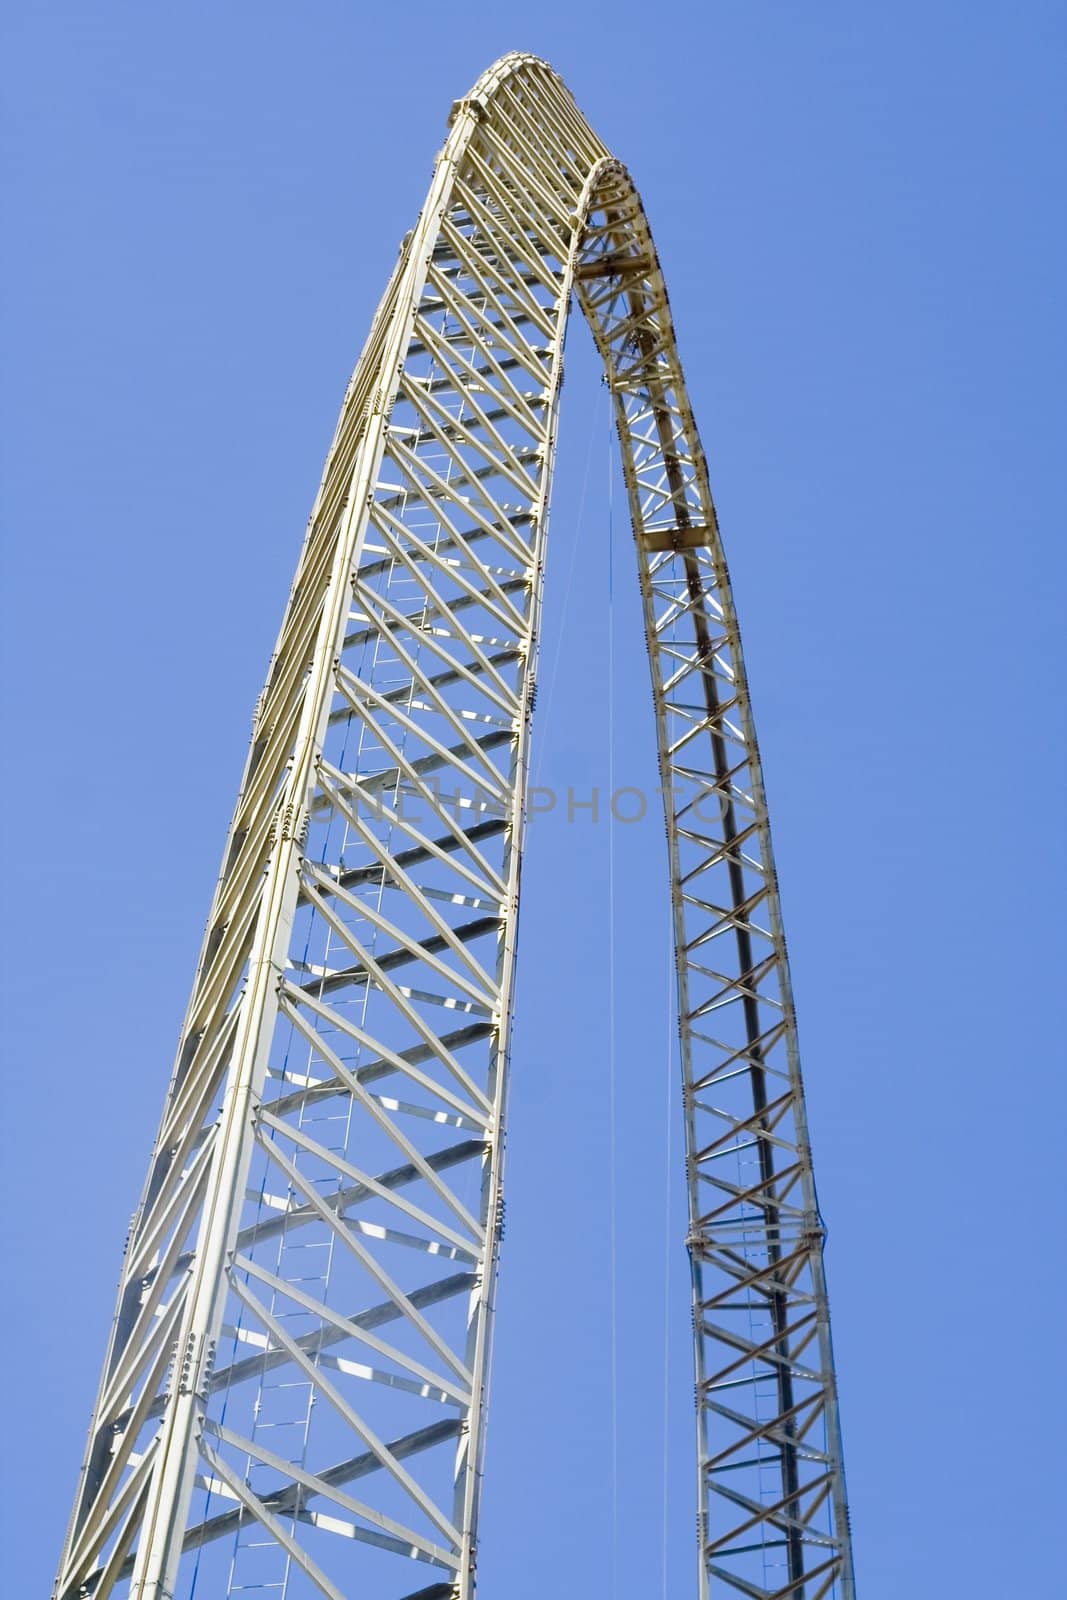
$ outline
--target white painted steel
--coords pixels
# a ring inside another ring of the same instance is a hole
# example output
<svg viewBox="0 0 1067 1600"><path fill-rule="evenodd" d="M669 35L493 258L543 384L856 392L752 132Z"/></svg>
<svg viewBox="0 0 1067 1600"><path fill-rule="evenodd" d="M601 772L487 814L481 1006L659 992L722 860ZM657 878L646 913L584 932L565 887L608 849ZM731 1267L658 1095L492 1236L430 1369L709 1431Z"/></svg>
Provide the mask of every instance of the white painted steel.
<svg viewBox="0 0 1067 1600"><path fill-rule="evenodd" d="M637 550L664 790L674 914L687 1143L698 1428L699 1594L852 1599L853 1580L818 1216L766 808L737 629L703 455L686 395L661 272L638 195L547 65L516 54L498 62L457 106L424 209L402 252L344 402L263 696L146 1188L128 1240L116 1316L55 1597L213 1597L256 1587L278 1595L472 1600L501 1202L508 1048L544 550L568 308L576 294L601 353L614 402Z"/></svg>

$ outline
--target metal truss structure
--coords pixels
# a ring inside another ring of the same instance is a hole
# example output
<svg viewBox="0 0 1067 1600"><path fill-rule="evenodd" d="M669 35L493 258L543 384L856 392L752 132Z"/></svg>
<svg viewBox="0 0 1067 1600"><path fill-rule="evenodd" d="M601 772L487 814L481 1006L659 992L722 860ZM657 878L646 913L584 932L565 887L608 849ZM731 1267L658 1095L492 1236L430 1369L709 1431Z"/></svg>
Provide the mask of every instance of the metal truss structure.
<svg viewBox="0 0 1067 1600"><path fill-rule="evenodd" d="M456 106L424 209L401 254L346 395L265 687L148 1178L126 1247L117 1308L54 1600L206 1600L258 1588L291 1600L470 1600L475 1591L479 1491L501 1216L505 1110L526 784L547 521L568 309L574 294L593 332L613 398L638 560L667 822L684 1083L697 1418L699 1594L804 1600L854 1595L822 1249L766 807L737 627L702 450L687 397L661 272L639 196L547 64L515 54L498 62Z"/></svg>

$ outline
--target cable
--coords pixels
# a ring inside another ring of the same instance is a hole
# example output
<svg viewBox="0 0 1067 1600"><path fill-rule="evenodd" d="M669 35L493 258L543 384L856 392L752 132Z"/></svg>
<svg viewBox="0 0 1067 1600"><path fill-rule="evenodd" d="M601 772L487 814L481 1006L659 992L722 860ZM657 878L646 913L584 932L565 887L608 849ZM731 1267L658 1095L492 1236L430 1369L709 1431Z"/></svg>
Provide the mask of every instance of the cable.
<svg viewBox="0 0 1067 1600"><path fill-rule="evenodd" d="M668 925L667 954L665 1075L666 1084L664 1172L664 1208L666 1243L664 1254L663 1328L663 1361L662 1365L663 1401L662 1570L662 1600L667 1600L668 1582L669 1444L669 1383L671 1275L672 1217L671 1199L672 1117L674 1098L673 1069L673 1024L674 1018L673 991L675 957L673 914Z"/></svg>
<svg viewBox="0 0 1067 1600"><path fill-rule="evenodd" d="M611 802L614 791L614 724L615 702L613 562L613 461L611 427L611 412L609 407L607 441L607 518L608 636L607 648L608 816L608 1066L610 1317L611 1504L612 1516L611 1591L612 1600L618 1597L619 1535L618 1409L618 1340L617 1335L618 1291L617 1253L616 1055L615 910L615 852L614 819Z"/></svg>

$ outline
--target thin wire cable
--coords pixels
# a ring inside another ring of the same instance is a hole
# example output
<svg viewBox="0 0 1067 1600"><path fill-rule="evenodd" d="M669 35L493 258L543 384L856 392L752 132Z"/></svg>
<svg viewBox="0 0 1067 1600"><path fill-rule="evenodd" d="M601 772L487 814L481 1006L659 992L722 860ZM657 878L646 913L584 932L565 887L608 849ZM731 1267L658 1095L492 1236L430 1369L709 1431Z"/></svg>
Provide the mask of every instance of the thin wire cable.
<svg viewBox="0 0 1067 1600"><path fill-rule="evenodd" d="M664 1254L662 1399L663 1453L662 1514L662 1598L666 1600L668 1589L668 1524L669 1502L669 1389L671 1274L673 1232L672 1228L671 1185L672 1170L674 1085L673 1080L673 1025L674 1017L673 990L675 962L673 916L668 923L666 997L665 1064L666 1099L665 1110L664 1188L665 1246Z"/></svg>
<svg viewBox="0 0 1067 1600"><path fill-rule="evenodd" d="M608 783L608 1065L610 1299L611 1510L612 1514L611 1582L612 1600L618 1599L619 1538L618 1403L618 1350L617 1327L618 1295L617 1251L616 1066L615 895L615 851L614 816L611 803L614 792L614 726L615 704L613 565L613 487L612 416L609 408L607 438L607 568L608 590L607 691Z"/></svg>

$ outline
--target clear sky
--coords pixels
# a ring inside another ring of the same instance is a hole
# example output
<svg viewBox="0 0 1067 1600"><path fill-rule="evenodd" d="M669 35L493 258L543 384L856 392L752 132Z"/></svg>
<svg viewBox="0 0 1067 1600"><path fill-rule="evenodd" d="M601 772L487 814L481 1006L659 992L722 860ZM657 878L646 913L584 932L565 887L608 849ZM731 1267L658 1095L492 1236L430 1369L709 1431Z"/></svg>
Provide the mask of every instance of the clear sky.
<svg viewBox="0 0 1067 1600"><path fill-rule="evenodd" d="M731 558L766 765L823 1207L862 1600L1052 1595L1063 1580L1063 1462L1063 580L1065 8L1048 0L670 4L408 4L43 2L7 10L4 58L4 813L4 1595L47 1596L88 1422L126 1227L142 1181L258 692L344 385L403 235L421 202L452 100L508 48L546 55L641 186L656 235ZM515 1051L508 1212L480 1575L486 1600L607 1595L611 1522L606 1076L607 830L554 814L531 829ZM666 937L661 826L653 820L617 831L620 1600L693 1596L692 1402L677 1149L666 1155ZM608 609L607 421L587 340L572 327L537 732L542 783L587 787L607 782L606 636L615 628L617 782L654 783L646 671L616 492L616 602ZM667 1276L666 1584L664 1589L664 1289Z"/></svg>

